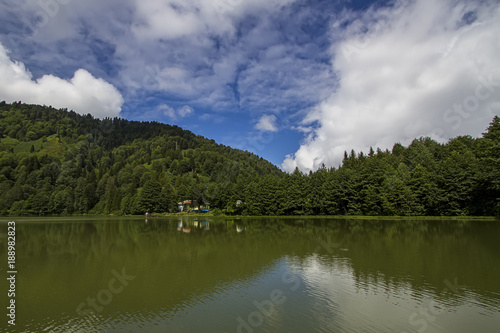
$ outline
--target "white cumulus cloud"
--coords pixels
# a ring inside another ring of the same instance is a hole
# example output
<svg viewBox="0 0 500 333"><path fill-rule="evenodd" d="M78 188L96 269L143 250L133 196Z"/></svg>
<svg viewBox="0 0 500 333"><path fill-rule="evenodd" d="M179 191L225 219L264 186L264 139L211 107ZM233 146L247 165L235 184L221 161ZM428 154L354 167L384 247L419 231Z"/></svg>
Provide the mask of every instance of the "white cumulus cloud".
<svg viewBox="0 0 500 333"><path fill-rule="evenodd" d="M120 93L114 86L102 79L96 78L86 70L82 69L77 70L71 79L67 80L51 75L46 75L34 80L30 72L23 63L10 60L6 50L0 43L0 100L11 102L20 100L26 103L52 105L53 107L71 109L81 114L91 114L96 117L101 118L118 116L124 101Z"/></svg>
<svg viewBox="0 0 500 333"><path fill-rule="evenodd" d="M329 97L321 101L303 120L302 126L311 130L296 154L287 156L281 167L292 172L296 166L305 171L318 169L322 163L335 167L340 164L344 151L354 150L367 152L370 147L391 148L396 141L407 145L414 137L429 136L441 142L460 135L480 136L494 116L500 112L500 7L496 1L417 0L409 2L401 2L393 8L370 9L361 14L345 12L333 26L333 36L342 36L332 45L332 61L334 69L339 77L339 86Z"/></svg>
<svg viewBox="0 0 500 333"><path fill-rule="evenodd" d="M178 115L183 118L192 115L194 113L194 109L191 107L187 105L185 105L177 110Z"/></svg>
<svg viewBox="0 0 500 333"><path fill-rule="evenodd" d="M142 114L138 119L145 121L157 121L161 122L164 121L164 118L168 118L172 121L176 121L180 118L184 118L190 116L195 112L193 108L189 105L185 105L176 109L168 105L163 103L152 109L142 113Z"/></svg>
<svg viewBox="0 0 500 333"><path fill-rule="evenodd" d="M216 0L212 1L196 0L151 0L147 1L139 0L133 0L135 5L136 15L132 28L135 35L141 38L166 39L173 39L205 33L226 34L235 34L234 20L250 13L255 13L275 10L294 1L292 0Z"/></svg>
<svg viewBox="0 0 500 333"><path fill-rule="evenodd" d="M278 129L276 125L276 121L277 119L275 115L263 115L259 120L255 126L255 129L262 131L278 132Z"/></svg>

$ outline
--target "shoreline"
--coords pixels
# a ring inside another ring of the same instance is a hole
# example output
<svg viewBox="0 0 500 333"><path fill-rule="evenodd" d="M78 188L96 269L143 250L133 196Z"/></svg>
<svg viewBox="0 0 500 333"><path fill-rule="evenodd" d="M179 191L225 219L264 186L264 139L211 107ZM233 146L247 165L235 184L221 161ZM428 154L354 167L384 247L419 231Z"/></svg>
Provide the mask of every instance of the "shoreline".
<svg viewBox="0 0 500 333"><path fill-rule="evenodd" d="M184 217L193 218L214 218L237 219L294 219L298 220L311 219L351 220L376 221L394 221L398 220L415 221L435 221L439 220L448 221L500 221L500 217L496 216L374 216L352 215L332 215L278 216L258 216L236 215L191 214L153 214L148 216L140 215L91 214L78 214L76 215L57 215L35 216L31 215L15 216L0 216L0 222L6 222L15 219L34 219L45 220L53 218L59 219L72 218L90 218L88 219L101 218L125 219L129 218L134 219L144 218L150 220L165 218L180 218Z"/></svg>

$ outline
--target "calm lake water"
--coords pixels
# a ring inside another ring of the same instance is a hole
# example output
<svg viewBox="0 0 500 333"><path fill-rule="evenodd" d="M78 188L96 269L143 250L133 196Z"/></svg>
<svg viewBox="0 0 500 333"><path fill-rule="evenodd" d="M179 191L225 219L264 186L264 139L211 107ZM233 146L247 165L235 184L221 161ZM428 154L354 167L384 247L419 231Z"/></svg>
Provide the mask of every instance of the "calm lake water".
<svg viewBox="0 0 500 333"><path fill-rule="evenodd" d="M500 222L479 221L377 221L319 219L251 218L150 218L147 222L142 218L17 218L0 220L0 290L2 302L1 332L201 332L205 333L310 332L500 332ZM8 289L7 272L7 223L10 219L16 221L16 329L7 324Z"/></svg>

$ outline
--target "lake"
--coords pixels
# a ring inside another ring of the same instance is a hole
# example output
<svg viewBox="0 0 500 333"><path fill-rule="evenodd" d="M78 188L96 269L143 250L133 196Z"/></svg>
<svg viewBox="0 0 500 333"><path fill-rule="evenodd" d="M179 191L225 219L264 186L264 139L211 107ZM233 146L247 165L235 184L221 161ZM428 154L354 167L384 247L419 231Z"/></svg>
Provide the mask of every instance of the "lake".
<svg viewBox="0 0 500 333"><path fill-rule="evenodd" d="M345 220L339 219L174 217L170 218L113 218L103 217L33 218L23 217L0 220L2 317L0 332L201 332L205 333L310 332L483 332L500 332L500 221L432 220L419 221L401 220ZM15 287L16 321L15 329L7 323L9 281L7 271L7 221L16 221L16 283Z"/></svg>

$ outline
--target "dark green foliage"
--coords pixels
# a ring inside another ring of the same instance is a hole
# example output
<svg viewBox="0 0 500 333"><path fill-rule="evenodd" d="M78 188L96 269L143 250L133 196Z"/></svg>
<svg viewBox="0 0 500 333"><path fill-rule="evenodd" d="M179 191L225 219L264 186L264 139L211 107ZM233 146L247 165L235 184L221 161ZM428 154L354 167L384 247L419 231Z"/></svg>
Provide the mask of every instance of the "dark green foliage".
<svg viewBox="0 0 500 333"><path fill-rule="evenodd" d="M138 200L136 206L136 211L140 213L154 212L158 212L167 210L168 205L166 196L162 189L162 186L157 182L153 180L148 180L141 189L139 193Z"/></svg>
<svg viewBox="0 0 500 333"><path fill-rule="evenodd" d="M371 149L368 155L345 152L342 165L338 170L322 168L306 176L296 169L292 174L281 177L262 178L251 182L246 186L244 200L247 208L242 213L254 215L352 215L448 216L467 215L485 216L500 215L500 120L496 116L483 137L478 139L467 136L454 138L446 144L440 144L429 138L415 139L408 148L396 143L391 152Z"/></svg>
<svg viewBox="0 0 500 333"><path fill-rule="evenodd" d="M353 151L345 153L342 165L338 169L322 167L314 173L304 174L298 170L286 175L270 163L253 154L221 145L177 127L153 122L136 122L117 118L100 120L45 106L0 103L0 214L78 214L95 213L138 214L176 211L177 201L196 200L200 203L208 203L216 213L256 215L407 215L411 216L434 215L500 215L500 117L495 117L482 138L475 139L469 136L457 137L444 144L440 144L429 138L415 139L407 148L397 142L391 150L370 149L367 155Z"/></svg>
<svg viewBox="0 0 500 333"><path fill-rule="evenodd" d="M188 200L197 200L202 203L209 202L213 207L223 209L234 209L235 201L243 198L236 191L235 183L247 183L264 175L281 177L283 173L275 166L251 153L224 146L180 128L155 122L136 122L118 118L99 120L89 115L83 116L71 111L54 109L50 107L17 103L1 103L0 108L0 168L0 214L30 214L34 215L104 213L130 214L157 213L175 210L179 201Z"/></svg>

